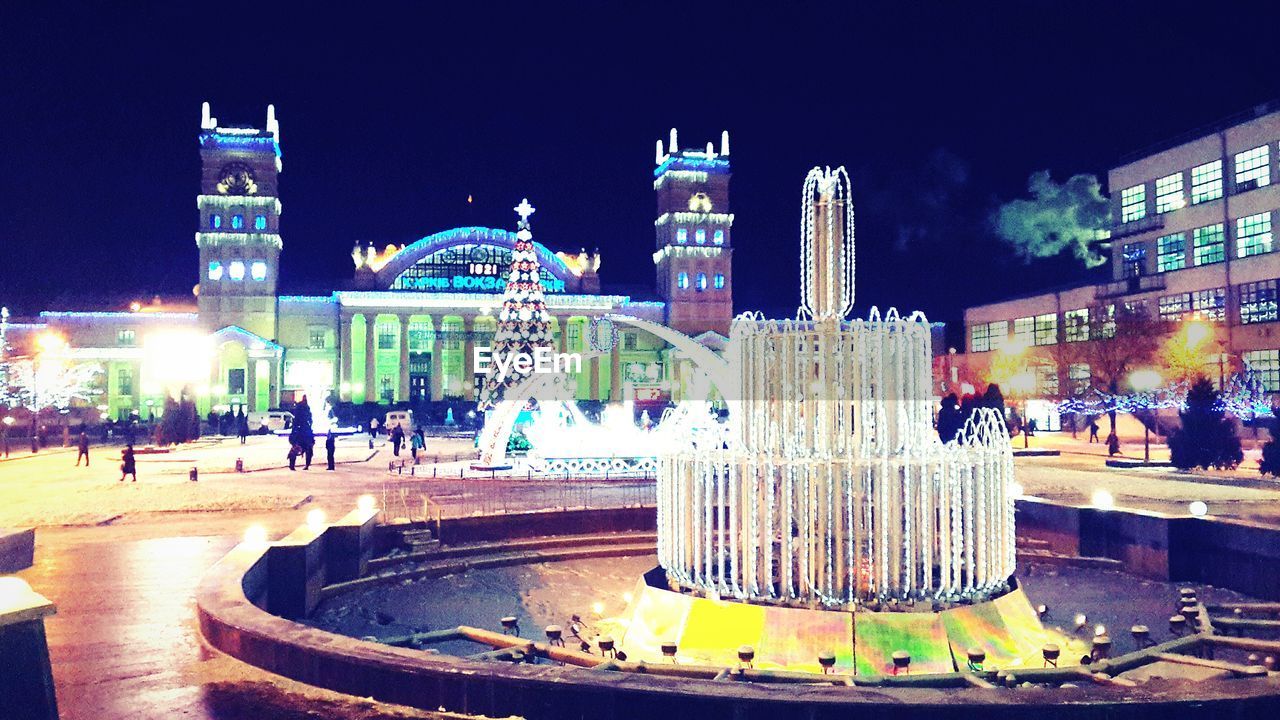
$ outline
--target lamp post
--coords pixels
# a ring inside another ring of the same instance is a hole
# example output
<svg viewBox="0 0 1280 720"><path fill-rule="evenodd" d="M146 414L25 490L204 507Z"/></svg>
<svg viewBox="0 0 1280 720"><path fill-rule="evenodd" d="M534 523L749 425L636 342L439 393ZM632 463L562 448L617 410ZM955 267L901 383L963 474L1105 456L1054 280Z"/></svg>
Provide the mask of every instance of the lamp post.
<svg viewBox="0 0 1280 720"><path fill-rule="evenodd" d="M1022 401L1022 432L1024 439L1024 449L1029 448L1029 439L1028 432L1029 428L1028 407L1029 398L1035 388L1035 374L1028 369L1009 377L1009 387Z"/></svg>
<svg viewBox="0 0 1280 720"><path fill-rule="evenodd" d="M1162 377L1154 370L1146 369L1132 372L1129 377L1130 383L1134 390L1148 395L1162 384ZM1150 449L1149 442L1150 424L1144 419L1144 464L1150 464ZM1155 415L1147 403L1150 423L1155 422Z"/></svg>

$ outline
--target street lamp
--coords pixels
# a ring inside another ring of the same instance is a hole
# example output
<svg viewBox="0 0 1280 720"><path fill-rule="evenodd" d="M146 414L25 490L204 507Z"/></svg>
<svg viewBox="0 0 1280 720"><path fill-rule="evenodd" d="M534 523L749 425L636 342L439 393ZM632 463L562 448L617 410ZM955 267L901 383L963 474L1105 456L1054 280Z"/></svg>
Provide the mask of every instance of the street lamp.
<svg viewBox="0 0 1280 720"><path fill-rule="evenodd" d="M1028 400L1035 388L1036 380L1035 374L1029 370L1024 370L1009 378L1008 384L1011 391L1021 398L1023 402L1022 415L1022 432L1024 439L1024 449L1029 448L1028 430L1029 424L1027 413Z"/></svg>
<svg viewBox="0 0 1280 720"><path fill-rule="evenodd" d="M1132 372L1129 377L1130 383L1134 390L1143 393L1151 393L1163 383L1161 376L1155 370L1145 369ZM1144 464L1150 464L1150 457L1149 438L1150 426L1148 422L1144 421ZM1155 416L1148 406L1151 422L1155 422Z"/></svg>

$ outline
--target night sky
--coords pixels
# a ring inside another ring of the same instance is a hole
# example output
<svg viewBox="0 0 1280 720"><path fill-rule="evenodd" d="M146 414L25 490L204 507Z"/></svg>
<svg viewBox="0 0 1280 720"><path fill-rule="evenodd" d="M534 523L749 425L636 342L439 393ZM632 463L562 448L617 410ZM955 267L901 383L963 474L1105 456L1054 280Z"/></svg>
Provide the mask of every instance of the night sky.
<svg viewBox="0 0 1280 720"><path fill-rule="evenodd" d="M1024 195L1028 174L1047 167L1058 181L1080 172L1102 174L1123 155L1280 95L1280 14L1275 4L1024 2L1010 3L855 3L762 12L711 6L642 4L633 13L583 5L453 3L457 11L426 11L442 3L360 4L338 14L315 2L289 9L264 3L3 3L0 22L0 300L22 313L107 306L150 294L188 294L196 279L199 103L208 99L222 124L264 124L266 103L276 104L284 147L282 293L327 292L350 278L353 242L401 243L457 225L514 226L513 206L526 195L536 207L534 236L554 250L601 249L605 288L653 292L653 144L675 125L684 144L701 145L731 131L736 309L792 314L798 297L798 218L802 177L814 164L847 165L853 176L858 232L858 313L873 304L923 310L933 319L957 321L964 306L1087 277L1071 257L1025 264L992 236L986 219L998 203Z"/></svg>

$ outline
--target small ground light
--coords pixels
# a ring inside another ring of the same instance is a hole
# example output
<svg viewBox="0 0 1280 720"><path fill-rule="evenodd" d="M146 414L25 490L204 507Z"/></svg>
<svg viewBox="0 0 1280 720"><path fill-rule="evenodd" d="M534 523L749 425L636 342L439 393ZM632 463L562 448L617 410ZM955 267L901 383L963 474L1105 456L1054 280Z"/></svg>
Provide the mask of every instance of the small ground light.
<svg viewBox="0 0 1280 720"><path fill-rule="evenodd" d="M911 661L911 656L907 651L899 650L892 653L892 661L894 666L892 674L896 675L900 672L904 672L909 673L909 668Z"/></svg>
<svg viewBox="0 0 1280 720"><path fill-rule="evenodd" d="M610 636L605 635L597 638L597 644L600 649L602 656L609 657L616 657L615 646L614 639Z"/></svg>
<svg viewBox="0 0 1280 720"><path fill-rule="evenodd" d="M604 612L604 605L601 601L596 601L591 605L592 612L598 616L602 616Z"/></svg>
<svg viewBox="0 0 1280 720"><path fill-rule="evenodd" d="M628 604L632 603L633 599L633 594L629 591L623 593L622 598L624 602Z"/></svg>
<svg viewBox="0 0 1280 720"><path fill-rule="evenodd" d="M1202 517L1206 515L1208 511L1207 504L1202 501L1194 501L1189 504L1189 511L1192 516L1197 517Z"/></svg>
<svg viewBox="0 0 1280 720"><path fill-rule="evenodd" d="M313 530L318 530L322 528L326 521L327 517L324 511L317 508L308 512L306 516L306 523L309 528Z"/></svg>
<svg viewBox="0 0 1280 720"><path fill-rule="evenodd" d="M261 545L267 543L267 531L265 527L258 524L248 526L245 531L243 537L243 542L250 545Z"/></svg>
<svg viewBox="0 0 1280 720"><path fill-rule="evenodd" d="M1108 510L1114 508L1114 498L1110 492L1104 489L1098 489L1093 492L1091 500L1092 506L1099 509Z"/></svg>
<svg viewBox="0 0 1280 720"><path fill-rule="evenodd" d="M562 637L563 632L561 627L558 625L548 625L545 629L545 633L547 637L549 644L555 646L564 647L564 643Z"/></svg>
<svg viewBox="0 0 1280 720"><path fill-rule="evenodd" d="M376 499L371 495L365 494L367 495L361 495L357 500L357 509L364 513L372 512L376 507Z"/></svg>
<svg viewBox="0 0 1280 720"><path fill-rule="evenodd" d="M1134 625L1131 629L1131 633L1135 641L1141 649L1142 648L1147 647L1150 641L1150 635L1149 628L1144 625Z"/></svg>
<svg viewBox="0 0 1280 720"><path fill-rule="evenodd" d="M824 674L829 674L834 667L836 660L835 653L829 650L825 650L819 653L818 658L819 665L821 666Z"/></svg>
<svg viewBox="0 0 1280 720"><path fill-rule="evenodd" d="M986 655L984 650L980 647L975 646L970 648L966 651L969 670L978 672L982 671Z"/></svg>
<svg viewBox="0 0 1280 720"><path fill-rule="evenodd" d="M1182 614L1177 614L1169 617L1169 624L1170 630L1174 635L1179 636L1186 630L1186 619Z"/></svg>
<svg viewBox="0 0 1280 720"><path fill-rule="evenodd" d="M514 616L505 616L500 619L500 623L503 628L504 634L519 635L518 619Z"/></svg>
<svg viewBox="0 0 1280 720"><path fill-rule="evenodd" d="M748 668L753 667L755 652L753 647L749 645L743 645L738 648L737 654L740 664Z"/></svg>
<svg viewBox="0 0 1280 720"><path fill-rule="evenodd" d="M670 659L671 663L676 663L676 657L678 649L677 642L668 640L661 643L661 651L664 657Z"/></svg>
<svg viewBox="0 0 1280 720"><path fill-rule="evenodd" d="M1099 624L1094 627L1094 636L1096 637L1106 635L1106 629L1104 625Z"/></svg>
<svg viewBox="0 0 1280 720"><path fill-rule="evenodd" d="M1094 637L1091 648L1091 660L1095 661L1107 658L1109 656L1112 643L1108 635L1102 634Z"/></svg>
<svg viewBox="0 0 1280 720"><path fill-rule="evenodd" d="M1087 617L1084 613L1079 613L1074 618L1076 630L1079 630L1083 628L1087 625Z"/></svg>
<svg viewBox="0 0 1280 720"><path fill-rule="evenodd" d="M1039 604L1036 609L1037 614L1041 619L1045 619L1048 614L1048 607L1044 604Z"/></svg>
<svg viewBox="0 0 1280 720"><path fill-rule="evenodd" d="M1057 667L1060 654L1060 649L1056 644L1050 643L1042 646L1042 654L1044 661L1044 667L1050 666Z"/></svg>

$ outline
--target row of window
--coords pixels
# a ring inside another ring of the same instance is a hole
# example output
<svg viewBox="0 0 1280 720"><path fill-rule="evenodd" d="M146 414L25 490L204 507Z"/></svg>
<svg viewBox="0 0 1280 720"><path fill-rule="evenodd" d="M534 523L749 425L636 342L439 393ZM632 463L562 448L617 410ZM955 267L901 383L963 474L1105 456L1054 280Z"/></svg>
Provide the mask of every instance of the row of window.
<svg viewBox="0 0 1280 720"><path fill-rule="evenodd" d="M245 217L241 214L235 214L230 217L230 230L240 230L244 229L245 223ZM209 226L211 230L219 230L223 228L224 223L222 215L213 214L209 218ZM267 216L259 214L254 217L253 226L255 230L263 230L267 229Z"/></svg>
<svg viewBox="0 0 1280 720"><path fill-rule="evenodd" d="M1186 232L1173 233L1156 238L1157 262L1157 272L1166 272L1183 269L1190 266L1201 266L1223 262L1226 256L1226 235L1222 222L1191 230L1191 251L1189 259ZM1275 248L1271 212L1237 218L1234 224L1235 254L1238 259L1272 252ZM1125 244L1122 249L1126 276L1143 275L1146 252L1146 243L1138 242Z"/></svg>
<svg viewBox="0 0 1280 720"><path fill-rule="evenodd" d="M706 273L698 272L696 278L695 289L698 291L706 290L708 278ZM677 277L677 286L681 289L687 289L689 286L689 274L686 272L680 272ZM714 289L722 289L725 287L725 276L718 272L714 277Z"/></svg>
<svg viewBox="0 0 1280 720"><path fill-rule="evenodd" d="M676 230L676 240L678 244L688 244L688 228L681 227ZM702 228L697 228L694 235L696 244L701 245L705 245L707 241L706 229ZM715 229L713 236L713 245L724 245L724 229Z"/></svg>
<svg viewBox="0 0 1280 720"><path fill-rule="evenodd" d="M1271 184L1270 145L1263 145L1233 155L1235 193ZM1223 159L1218 159L1190 169L1190 204L1194 205L1221 198L1224 192L1223 179ZM1187 203L1187 194L1184 187L1185 175L1182 171L1154 180L1154 213L1160 214L1183 208ZM1148 213L1146 183L1121 190L1121 223L1128 223L1143 219Z"/></svg>
<svg viewBox="0 0 1280 720"><path fill-rule="evenodd" d="M229 262L225 267L221 261L212 261L208 262L207 279L211 281L220 281L226 275L230 280L239 281L245 279L246 269L245 262L238 260ZM268 271L266 262L262 260L253 260L249 266L249 273L251 278L256 281L266 281Z"/></svg>
<svg viewBox="0 0 1280 720"><path fill-rule="evenodd" d="M1008 338L1023 346L1057 345L1058 316L1054 313L1013 319L1011 336L1009 321L996 321L973 325L970 329L970 352L983 352L1000 348ZM1160 297L1156 301L1159 319L1167 321L1198 320L1221 322L1226 319L1228 294L1226 286L1184 293L1177 293ZM1280 278L1235 285L1239 306L1239 321L1242 325L1280 321ZM1065 311L1063 315L1063 339L1069 343L1091 340L1090 312L1105 312L1108 316L1096 319L1092 333L1109 338L1115 331L1115 305L1099 308L1083 308ZM1131 309L1142 310L1146 308L1145 300L1129 305Z"/></svg>

